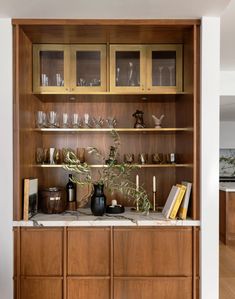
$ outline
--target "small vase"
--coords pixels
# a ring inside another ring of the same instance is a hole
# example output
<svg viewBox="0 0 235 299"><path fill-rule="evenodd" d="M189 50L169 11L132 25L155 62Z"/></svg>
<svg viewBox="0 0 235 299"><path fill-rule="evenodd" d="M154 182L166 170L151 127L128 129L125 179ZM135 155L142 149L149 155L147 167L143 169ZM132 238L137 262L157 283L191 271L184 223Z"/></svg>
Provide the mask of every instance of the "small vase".
<svg viewBox="0 0 235 299"><path fill-rule="evenodd" d="M104 185L98 184L94 184L94 192L92 196L91 197L91 210L93 215L96 216L101 216L105 213L106 209L106 198L103 191Z"/></svg>

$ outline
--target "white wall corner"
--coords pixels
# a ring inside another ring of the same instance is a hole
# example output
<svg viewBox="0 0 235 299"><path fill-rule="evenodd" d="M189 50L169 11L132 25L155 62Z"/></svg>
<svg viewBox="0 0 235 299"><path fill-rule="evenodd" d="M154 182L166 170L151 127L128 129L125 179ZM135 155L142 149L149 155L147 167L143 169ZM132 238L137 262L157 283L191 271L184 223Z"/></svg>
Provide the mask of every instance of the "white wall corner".
<svg viewBox="0 0 235 299"><path fill-rule="evenodd" d="M216 17L203 17L201 29L201 236L200 249L201 257L200 262L201 288L201 299L219 299L219 106L220 84L220 18Z"/></svg>
<svg viewBox="0 0 235 299"><path fill-rule="evenodd" d="M1 68L0 77L1 104L0 115L0 120L1 158L0 185L1 194L0 199L1 204L0 231L0 279L0 297L3 299L13 299L13 236L12 229L13 183L13 169L12 165L13 161L12 154L13 148L12 141L13 137L12 118L13 105L12 104L12 90L13 86L12 81L12 30L11 19L0 19L0 38L1 42L0 51L0 64Z"/></svg>

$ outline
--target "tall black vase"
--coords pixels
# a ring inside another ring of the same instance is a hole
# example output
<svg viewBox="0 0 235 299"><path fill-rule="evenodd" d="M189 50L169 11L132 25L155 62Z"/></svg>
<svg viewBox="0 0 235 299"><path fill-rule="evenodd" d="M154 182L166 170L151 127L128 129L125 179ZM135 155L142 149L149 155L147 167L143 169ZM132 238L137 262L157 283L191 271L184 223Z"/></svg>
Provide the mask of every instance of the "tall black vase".
<svg viewBox="0 0 235 299"><path fill-rule="evenodd" d="M91 197L91 210L93 215L97 216L101 216L105 213L106 209L106 198L103 191L104 185L98 184L94 184L94 192L92 196Z"/></svg>

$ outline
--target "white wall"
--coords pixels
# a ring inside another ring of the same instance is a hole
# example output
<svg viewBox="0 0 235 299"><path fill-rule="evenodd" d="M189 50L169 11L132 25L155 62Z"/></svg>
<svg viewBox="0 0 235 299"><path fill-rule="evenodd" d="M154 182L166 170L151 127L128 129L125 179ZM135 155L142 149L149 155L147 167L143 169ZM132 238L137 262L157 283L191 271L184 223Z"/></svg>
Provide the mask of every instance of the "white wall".
<svg viewBox="0 0 235 299"><path fill-rule="evenodd" d="M235 95L235 83L234 85L235 79L235 71L221 71L220 78L221 85L220 86L220 95L223 96L228 96Z"/></svg>
<svg viewBox="0 0 235 299"><path fill-rule="evenodd" d="M10 19L0 19L0 39L1 43L0 50L0 101L1 104L0 109L0 141L1 139L0 154L1 165L0 172L0 191L1 189L0 200L1 211L0 220L0 299L13 299L13 285L12 281L13 273L13 253L12 230L12 216L13 194L12 192L13 188L13 181L12 177L13 173L12 168L12 28Z"/></svg>
<svg viewBox="0 0 235 299"><path fill-rule="evenodd" d="M234 148L235 150L235 121L221 121L220 124L220 148Z"/></svg>
<svg viewBox="0 0 235 299"><path fill-rule="evenodd" d="M218 229L219 217L219 211L218 207L219 199L219 123L220 64L220 18L202 17L201 39L201 241L200 245L201 249L200 273L201 277L201 299L219 299L219 270L219 257L218 253L219 249L219 233Z"/></svg>

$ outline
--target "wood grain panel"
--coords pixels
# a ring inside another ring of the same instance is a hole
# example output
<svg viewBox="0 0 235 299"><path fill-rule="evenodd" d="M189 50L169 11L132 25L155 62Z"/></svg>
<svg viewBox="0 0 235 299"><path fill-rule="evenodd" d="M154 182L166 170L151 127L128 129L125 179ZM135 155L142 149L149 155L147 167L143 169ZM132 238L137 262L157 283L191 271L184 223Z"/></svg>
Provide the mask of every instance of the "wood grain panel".
<svg viewBox="0 0 235 299"><path fill-rule="evenodd" d="M106 276L110 275L110 228L84 228L80 229L68 229L68 275L85 276Z"/></svg>
<svg viewBox="0 0 235 299"><path fill-rule="evenodd" d="M109 279L101 278L102 279L96 278L84 279L68 278L68 284L67 299L94 299L92 298L99 299L110 299L110 284Z"/></svg>
<svg viewBox="0 0 235 299"><path fill-rule="evenodd" d="M14 55L15 59L14 80L14 85L15 89L14 96L14 220L22 220L22 205L23 191L22 184L24 178L33 177L38 177L40 180L40 171L29 166L35 159L35 148L41 146L42 142L41 136L27 130L35 126L35 113L37 110L41 110L41 101L32 95L32 45L29 39L20 28L16 28L14 36L15 40L15 50Z"/></svg>
<svg viewBox="0 0 235 299"><path fill-rule="evenodd" d="M192 232L191 228L153 228L155 229L145 228L131 229L126 228L120 229L114 229L114 276L192 276Z"/></svg>
<svg viewBox="0 0 235 299"><path fill-rule="evenodd" d="M62 281L61 279L49 278L40 279L34 278L21 278L21 299L62 299Z"/></svg>
<svg viewBox="0 0 235 299"><path fill-rule="evenodd" d="M235 193L233 192L228 192L227 196L228 200L227 198L226 216L226 220L227 232L226 230L227 237L227 241L228 243L233 241L235 244L235 216L234 218L235 212Z"/></svg>
<svg viewBox="0 0 235 299"><path fill-rule="evenodd" d="M227 215L226 214L226 201L227 193L224 191L219 191L219 231L220 241L226 244L226 230L227 232L226 223L226 216L229 216Z"/></svg>
<svg viewBox="0 0 235 299"><path fill-rule="evenodd" d="M63 239L63 230L58 228L59 229L21 229L21 275L30 276L30 275L53 276L57 276L62 275L62 269Z"/></svg>
<svg viewBox="0 0 235 299"><path fill-rule="evenodd" d="M17 24L21 23L25 32L33 43L83 43L87 44L92 43L125 43L129 44L136 43L182 43L184 39L184 35L188 29L193 27L194 24L198 24L200 20L119 20L63 20L52 22L48 20L42 21L32 20L28 22L17 20L13 23Z"/></svg>
<svg viewBox="0 0 235 299"><path fill-rule="evenodd" d="M130 279L120 278L115 279L114 286L114 299L151 299L155 298L164 299L192 299L192 278L176 278L172 277L170 278L150 278L146 279L140 278L135 279L131 278Z"/></svg>

